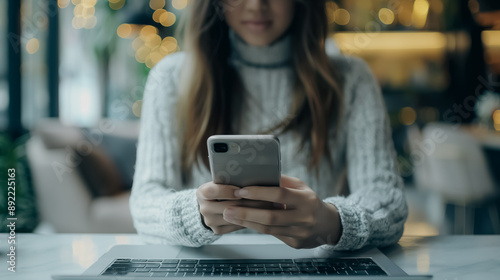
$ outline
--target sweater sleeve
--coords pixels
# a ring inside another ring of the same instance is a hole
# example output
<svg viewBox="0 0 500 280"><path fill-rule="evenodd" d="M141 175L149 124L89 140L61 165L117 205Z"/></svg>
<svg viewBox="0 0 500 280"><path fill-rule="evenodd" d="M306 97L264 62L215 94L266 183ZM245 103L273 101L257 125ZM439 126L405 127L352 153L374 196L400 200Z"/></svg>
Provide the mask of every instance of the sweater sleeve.
<svg viewBox="0 0 500 280"><path fill-rule="evenodd" d="M147 80L143 98L143 104L141 112L141 126L138 143L136 167L132 191L130 199L130 208L136 230L146 243L169 244L197 247L211 243L220 237L202 225L202 223L195 194L197 185L189 189L182 188L181 171L178 163L180 156L177 142L176 127L177 80L181 57L179 53L168 56L152 69Z"/></svg>
<svg viewBox="0 0 500 280"><path fill-rule="evenodd" d="M335 205L338 209L340 216L343 230L339 242L334 246L325 246L329 249L342 250L354 250L369 245L380 247L387 246L398 242L404 230L404 224L408 215L408 210L403 188L403 182L398 173L390 126L385 106L379 86L366 63L359 59L353 57L350 62L353 72L357 73L353 92L348 98L345 125L346 125L347 141L346 154L348 183L351 193L348 197L328 197L324 201Z"/></svg>

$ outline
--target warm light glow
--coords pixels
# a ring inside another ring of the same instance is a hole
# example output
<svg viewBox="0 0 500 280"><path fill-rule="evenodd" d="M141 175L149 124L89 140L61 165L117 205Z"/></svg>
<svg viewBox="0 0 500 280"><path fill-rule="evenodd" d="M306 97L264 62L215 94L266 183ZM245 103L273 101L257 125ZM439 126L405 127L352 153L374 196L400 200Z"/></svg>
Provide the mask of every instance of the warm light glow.
<svg viewBox="0 0 500 280"><path fill-rule="evenodd" d="M135 56L137 61L141 63L144 63L146 60L149 54L151 49L149 47L145 46L141 46L136 52L136 54Z"/></svg>
<svg viewBox="0 0 500 280"><path fill-rule="evenodd" d="M179 10L183 9L187 6L188 2L188 0L174 0L172 1L172 5L175 9Z"/></svg>
<svg viewBox="0 0 500 280"><path fill-rule="evenodd" d="M165 0L150 0L149 5L151 9L155 10L163 8L165 5Z"/></svg>
<svg viewBox="0 0 500 280"><path fill-rule="evenodd" d="M500 131L500 123L496 123L495 122L494 127L496 131Z"/></svg>
<svg viewBox="0 0 500 280"><path fill-rule="evenodd" d="M139 100L135 102L132 107L133 114L138 117L142 116L141 115L142 104L142 100Z"/></svg>
<svg viewBox="0 0 500 280"><path fill-rule="evenodd" d="M414 4L412 17L413 25L417 28L424 28L424 27L426 23L429 10L429 4L428 0L415 0Z"/></svg>
<svg viewBox="0 0 500 280"><path fill-rule="evenodd" d="M160 22L163 26L168 27L172 26L175 23L176 19L176 15L171 12L166 12L168 13L163 13L160 17Z"/></svg>
<svg viewBox="0 0 500 280"><path fill-rule="evenodd" d="M402 124L407 125L412 125L416 120L416 112L413 108L409 107L404 107L406 108L401 109L400 114L400 120Z"/></svg>
<svg viewBox="0 0 500 280"><path fill-rule="evenodd" d="M39 48L39 40L35 38L33 38L29 40L26 45L26 50L29 54L33 54L37 52Z"/></svg>
<svg viewBox="0 0 500 280"><path fill-rule="evenodd" d="M482 40L486 48L499 47L500 47L500 30L488 30L486 31L482 31L481 36L482 36Z"/></svg>
<svg viewBox="0 0 500 280"><path fill-rule="evenodd" d="M145 45L151 48L157 47L161 45L162 40L160 36L156 34L151 34L153 35L148 36L145 41Z"/></svg>
<svg viewBox="0 0 500 280"><path fill-rule="evenodd" d="M326 10L328 21L329 24L333 24L335 21L335 12L337 8L338 10L338 5L334 2L329 1L329 2L326 3Z"/></svg>
<svg viewBox="0 0 500 280"><path fill-rule="evenodd" d="M160 19L163 14L168 12L164 9L160 9L156 10L153 14L153 16L152 16L154 21L160 23Z"/></svg>
<svg viewBox="0 0 500 280"><path fill-rule="evenodd" d="M125 0L109 0L109 4L110 8L111 8L115 10L117 10L123 7L125 3Z"/></svg>
<svg viewBox="0 0 500 280"><path fill-rule="evenodd" d="M146 59L145 64L149 69L150 67L150 69L154 67L155 64L154 63L149 55L148 56Z"/></svg>
<svg viewBox="0 0 500 280"><path fill-rule="evenodd" d="M77 17L82 17L83 15L83 9L84 9L83 5L78 4L78 5L75 6L74 11L74 16Z"/></svg>
<svg viewBox="0 0 500 280"><path fill-rule="evenodd" d="M132 47L136 52L141 46L145 45L144 44L143 40L139 37L138 37L134 39L132 43Z"/></svg>
<svg viewBox="0 0 500 280"><path fill-rule="evenodd" d="M348 11L344 9L337 9L335 12L334 16L335 22L339 25L347 25L350 21L350 15Z"/></svg>
<svg viewBox="0 0 500 280"><path fill-rule="evenodd" d="M144 41L146 41L149 36L156 35L157 33L157 28L151 25L147 25L143 27L140 32L140 38Z"/></svg>
<svg viewBox="0 0 500 280"><path fill-rule="evenodd" d="M90 17L94 16L95 10L96 9L92 6L93 7L87 7L83 8L82 13L82 17L86 18L90 18Z"/></svg>
<svg viewBox="0 0 500 280"><path fill-rule="evenodd" d="M83 6L88 7L92 7L96 5L97 1L98 0L82 0L81 3Z"/></svg>
<svg viewBox="0 0 500 280"><path fill-rule="evenodd" d="M380 8L378 15L381 22L386 25L389 25L393 23L395 19L395 15L393 11L387 8L382 8L381 10Z"/></svg>
<svg viewBox="0 0 500 280"><path fill-rule="evenodd" d="M122 38L126 38L130 36L132 31L132 28L130 24L121 24L117 29L117 35Z"/></svg>
<svg viewBox="0 0 500 280"><path fill-rule="evenodd" d="M169 52L167 53L171 53L175 51L176 51L178 45L177 41L174 37L168 36L170 37L165 37L162 41L161 46L165 48Z"/></svg>
<svg viewBox="0 0 500 280"><path fill-rule="evenodd" d="M71 0L58 0L58 7L62 9L62 8L66 8L69 5L70 1Z"/></svg>
<svg viewBox="0 0 500 280"><path fill-rule="evenodd" d="M94 28L97 22L97 18L93 15L95 15L95 9L94 5L98 2L95 0L82 0L78 1L73 1L73 3L76 3L73 11L74 15L72 22L73 27L76 29L86 28L89 29Z"/></svg>
<svg viewBox="0 0 500 280"><path fill-rule="evenodd" d="M363 56L370 56L368 55L379 56L382 54L401 55L406 57L414 55L431 58L442 57L446 51L447 43L447 39L445 34L438 32L381 32L371 33L367 32L363 33L357 32L337 32L332 36L343 53L362 53Z"/></svg>
<svg viewBox="0 0 500 280"><path fill-rule="evenodd" d="M73 5L79 5L81 2L81 0L72 0Z"/></svg>
<svg viewBox="0 0 500 280"><path fill-rule="evenodd" d="M499 110L495 110L493 114L493 119L495 124L500 124L500 108Z"/></svg>

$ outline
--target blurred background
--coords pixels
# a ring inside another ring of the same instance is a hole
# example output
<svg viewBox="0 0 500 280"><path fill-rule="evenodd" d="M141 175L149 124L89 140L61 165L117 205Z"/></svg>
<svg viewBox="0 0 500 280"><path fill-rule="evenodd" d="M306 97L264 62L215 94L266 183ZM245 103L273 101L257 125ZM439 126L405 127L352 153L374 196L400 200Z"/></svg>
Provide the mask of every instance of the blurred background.
<svg viewBox="0 0 500 280"><path fill-rule="evenodd" d="M134 169L136 148L144 86L149 70L165 56L181 50L175 31L189 0L0 0L0 70L0 163L2 192L0 196L0 231L6 231L7 201L7 168L16 168L16 202L17 232L38 232L123 233L134 232L128 204ZM405 182L410 215L404 231L406 235L473 234L500 234L500 0L340 0L326 2L331 34L327 43L327 52L360 56L369 63L382 88L390 118L400 171Z"/></svg>

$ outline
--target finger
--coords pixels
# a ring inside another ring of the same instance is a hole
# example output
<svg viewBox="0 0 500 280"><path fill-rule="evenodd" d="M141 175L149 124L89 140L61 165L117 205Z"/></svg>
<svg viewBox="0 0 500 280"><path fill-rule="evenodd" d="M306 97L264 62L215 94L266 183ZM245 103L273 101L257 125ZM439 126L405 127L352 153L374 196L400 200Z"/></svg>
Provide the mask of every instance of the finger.
<svg viewBox="0 0 500 280"><path fill-rule="evenodd" d="M200 208L200 212L205 215L216 214L222 214L225 209L231 206L237 206L251 208L273 209L274 207L273 203L269 202L257 201L252 200L240 199L241 200L221 201L211 201L203 200L199 202Z"/></svg>
<svg viewBox="0 0 500 280"><path fill-rule="evenodd" d="M291 209L291 206L299 205L301 203L300 194L301 190L284 188L282 187L271 187L249 186L251 187L246 187L236 190L234 194L235 197L240 197L252 200L256 200L265 201L283 204L287 204L287 208Z"/></svg>
<svg viewBox="0 0 500 280"><path fill-rule="evenodd" d="M247 207L248 208L268 209L274 209L278 208L273 204L275 203L264 201L258 201L254 200L240 199L242 200L235 201L235 206Z"/></svg>
<svg viewBox="0 0 500 280"><path fill-rule="evenodd" d="M215 184L211 182L203 184L199 187L196 193L198 197L204 200L236 200L241 199L234 196L234 191L239 189L239 187L228 185Z"/></svg>
<svg viewBox="0 0 500 280"><path fill-rule="evenodd" d="M221 226L213 228L212 231L216 234L221 235L225 234L245 228L243 227L231 224L229 225Z"/></svg>
<svg viewBox="0 0 500 280"><path fill-rule="evenodd" d="M227 222L236 225L247 228L253 229L262 234L275 235L291 237L297 237L297 232L301 232L299 227L291 226L270 226L252 222L248 221L235 219L231 218L225 218Z"/></svg>
<svg viewBox="0 0 500 280"><path fill-rule="evenodd" d="M260 209L240 207L229 207L224 210L223 215L225 219L227 218L241 220L268 226L289 226L302 225L306 223L300 220L299 221L300 217L295 210L278 210Z"/></svg>
<svg viewBox="0 0 500 280"><path fill-rule="evenodd" d="M202 218L204 218L204 221L207 226L212 228L217 227L229 225L232 225L232 223L230 223L225 220L224 219L222 214L216 214L214 215L206 215Z"/></svg>

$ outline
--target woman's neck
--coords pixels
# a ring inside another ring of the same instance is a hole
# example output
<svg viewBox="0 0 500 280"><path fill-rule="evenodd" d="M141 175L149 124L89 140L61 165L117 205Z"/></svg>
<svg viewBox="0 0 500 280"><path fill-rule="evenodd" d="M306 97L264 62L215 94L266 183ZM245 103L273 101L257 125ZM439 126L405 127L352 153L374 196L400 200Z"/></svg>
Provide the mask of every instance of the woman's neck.
<svg viewBox="0 0 500 280"><path fill-rule="evenodd" d="M288 32L268 46L255 46L247 44L246 42L231 29L229 29L229 39L231 46L231 55L230 59L237 61L249 66L264 68L275 68L289 66L291 59L291 36Z"/></svg>

